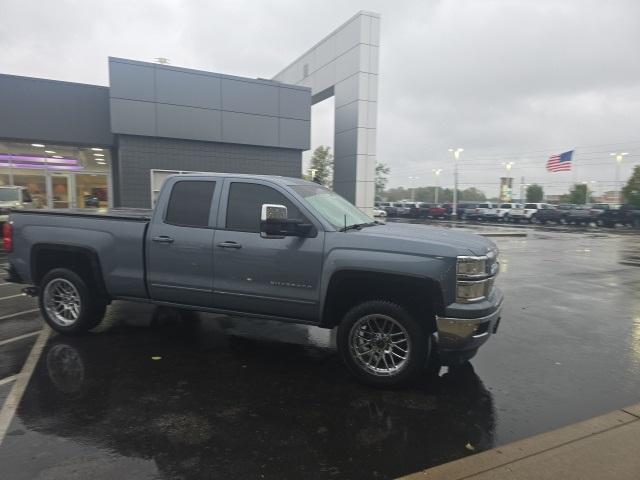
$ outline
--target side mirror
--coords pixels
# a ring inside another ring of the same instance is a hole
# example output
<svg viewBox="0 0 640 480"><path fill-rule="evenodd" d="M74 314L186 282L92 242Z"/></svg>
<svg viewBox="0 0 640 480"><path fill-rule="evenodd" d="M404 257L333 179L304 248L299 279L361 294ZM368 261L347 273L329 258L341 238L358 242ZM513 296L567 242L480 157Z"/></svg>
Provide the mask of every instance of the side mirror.
<svg viewBox="0 0 640 480"><path fill-rule="evenodd" d="M260 233L263 238L283 238L287 236L308 236L313 228L312 224L304 223L296 219L288 219L288 210L286 206L275 204L263 204L261 210Z"/></svg>

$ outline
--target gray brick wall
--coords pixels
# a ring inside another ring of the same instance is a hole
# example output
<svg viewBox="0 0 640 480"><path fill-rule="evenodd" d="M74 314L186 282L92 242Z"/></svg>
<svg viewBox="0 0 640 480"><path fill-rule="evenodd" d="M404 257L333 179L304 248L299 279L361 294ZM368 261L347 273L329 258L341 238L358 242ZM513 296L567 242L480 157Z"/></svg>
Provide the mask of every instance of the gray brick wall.
<svg viewBox="0 0 640 480"><path fill-rule="evenodd" d="M114 190L118 190L115 196L119 201L118 207L149 208L151 192L150 173L152 169L238 173L270 174L294 177L300 177L302 165L302 152L298 150L269 147L151 137L118 135L116 160L118 164L114 171Z"/></svg>

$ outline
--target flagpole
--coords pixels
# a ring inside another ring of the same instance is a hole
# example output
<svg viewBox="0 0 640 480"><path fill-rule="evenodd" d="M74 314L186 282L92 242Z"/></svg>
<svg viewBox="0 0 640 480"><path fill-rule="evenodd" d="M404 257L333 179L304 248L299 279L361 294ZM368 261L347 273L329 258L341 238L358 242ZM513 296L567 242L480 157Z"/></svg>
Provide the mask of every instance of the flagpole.
<svg viewBox="0 0 640 480"><path fill-rule="evenodd" d="M573 165L572 166L572 184L573 182L572 188L577 182L577 163L576 159L577 155L576 156L577 149L575 146L573 150L572 161Z"/></svg>

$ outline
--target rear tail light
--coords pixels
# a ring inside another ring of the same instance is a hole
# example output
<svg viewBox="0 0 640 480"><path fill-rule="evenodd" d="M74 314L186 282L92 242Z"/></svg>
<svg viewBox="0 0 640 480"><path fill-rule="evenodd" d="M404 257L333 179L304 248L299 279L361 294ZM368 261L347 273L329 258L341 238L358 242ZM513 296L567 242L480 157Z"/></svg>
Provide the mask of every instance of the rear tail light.
<svg viewBox="0 0 640 480"><path fill-rule="evenodd" d="M3 247L6 253L11 253L13 250L13 227L11 223L7 222L3 226Z"/></svg>

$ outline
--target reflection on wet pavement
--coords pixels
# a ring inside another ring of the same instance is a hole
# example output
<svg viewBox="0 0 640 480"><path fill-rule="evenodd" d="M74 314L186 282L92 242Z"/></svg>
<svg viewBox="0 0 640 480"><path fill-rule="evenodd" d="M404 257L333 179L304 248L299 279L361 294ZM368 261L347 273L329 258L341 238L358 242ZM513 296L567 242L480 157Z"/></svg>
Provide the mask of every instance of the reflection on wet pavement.
<svg viewBox="0 0 640 480"><path fill-rule="evenodd" d="M464 455L467 442L482 450L493 446L494 415L491 397L469 364L442 376L427 386L401 391L374 390L355 383L347 376L324 335L318 347L309 328L249 320L234 320L189 314L185 318L172 311L151 308L146 316L149 327L142 325L142 312L136 311L136 327L118 322L131 314L123 303L112 310L110 331L85 338L54 337L47 346L18 413L21 426L13 430L0 458L8 458L27 446L56 437L67 445L65 473L82 463L86 447L99 450L112 459L117 456L156 460L153 464L135 463L136 472L153 477L157 470L163 478L207 477L213 471L218 478L249 478L260 474L270 478L392 477ZM32 478L38 471L58 464L63 459L45 454L22 466L11 478ZM94 469L111 468L111 463L99 461ZM270 341L272 334L281 342Z"/></svg>

